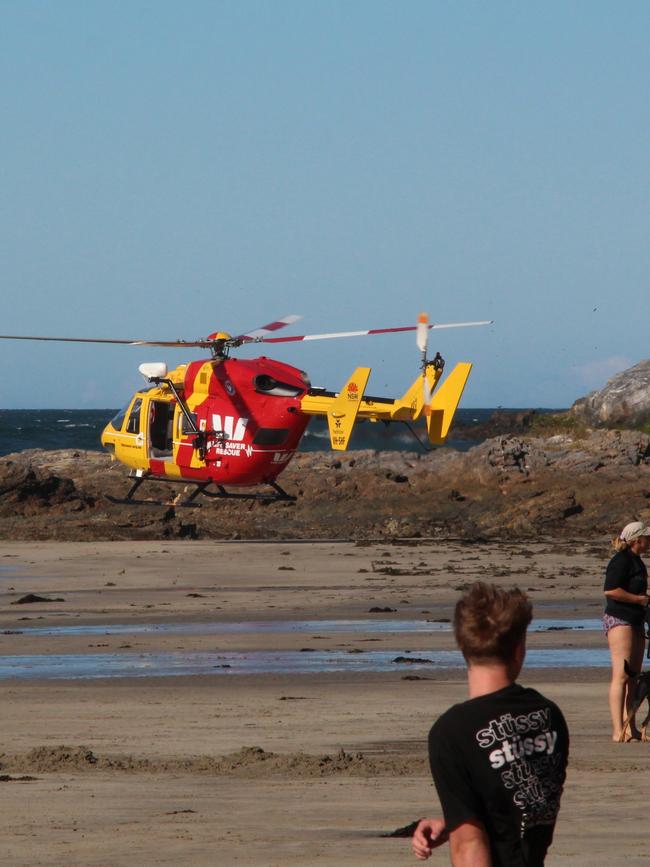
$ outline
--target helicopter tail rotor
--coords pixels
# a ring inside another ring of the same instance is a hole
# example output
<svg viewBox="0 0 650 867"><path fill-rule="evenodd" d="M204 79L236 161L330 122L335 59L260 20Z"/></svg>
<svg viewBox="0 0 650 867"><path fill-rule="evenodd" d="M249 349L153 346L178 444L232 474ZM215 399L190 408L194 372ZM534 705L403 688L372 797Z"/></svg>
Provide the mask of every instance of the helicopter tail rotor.
<svg viewBox="0 0 650 867"><path fill-rule="evenodd" d="M432 360L427 359L429 329L437 327L429 324L427 313L419 313L418 322L416 329L416 344L421 353L421 360L423 403L422 413L428 419L431 413L431 406L432 396L444 368L444 360L438 352ZM456 327L452 325L448 327Z"/></svg>
<svg viewBox="0 0 650 867"><path fill-rule="evenodd" d="M416 327L416 344L425 359L427 350L429 326L428 317L427 313L420 313L418 319L418 323Z"/></svg>
<svg viewBox="0 0 650 867"><path fill-rule="evenodd" d="M421 363L422 375L423 397L423 413L427 418L430 414L430 407L433 391L437 382L437 378L429 375L429 363L427 357L429 329L429 322L427 313L419 313L418 322L416 328L416 344L422 355Z"/></svg>

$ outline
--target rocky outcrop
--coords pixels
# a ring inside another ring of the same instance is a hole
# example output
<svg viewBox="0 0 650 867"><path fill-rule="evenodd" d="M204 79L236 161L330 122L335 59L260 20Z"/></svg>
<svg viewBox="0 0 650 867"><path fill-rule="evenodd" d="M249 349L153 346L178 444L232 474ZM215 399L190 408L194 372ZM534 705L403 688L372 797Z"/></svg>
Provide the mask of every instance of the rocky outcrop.
<svg viewBox="0 0 650 867"><path fill-rule="evenodd" d="M78 491L73 481L69 478L59 476L46 469L8 461L0 478L0 516L33 515L41 514L46 509L51 515L58 512L81 511L94 505L95 497Z"/></svg>
<svg viewBox="0 0 650 867"><path fill-rule="evenodd" d="M645 360L618 374L608 381L602 390L593 392L575 402L571 410L572 414L585 423L592 427L627 428L638 428L650 422L650 360Z"/></svg>
<svg viewBox="0 0 650 867"><path fill-rule="evenodd" d="M28 451L0 458L0 539L257 539L324 538L364 540L372 538L419 537L476 539L531 538L553 535L577 537L613 533L632 519L650 520L650 437L640 432L600 430L578 438L564 434L550 437L498 436L464 452L443 449L428 453L387 452L307 453L297 455L280 479L286 490L297 497L296 501L270 503L199 499L196 508L182 507L177 498L181 490L150 482L137 495L152 502L139 505L112 503L107 496L123 498L130 484L125 469L100 452Z"/></svg>

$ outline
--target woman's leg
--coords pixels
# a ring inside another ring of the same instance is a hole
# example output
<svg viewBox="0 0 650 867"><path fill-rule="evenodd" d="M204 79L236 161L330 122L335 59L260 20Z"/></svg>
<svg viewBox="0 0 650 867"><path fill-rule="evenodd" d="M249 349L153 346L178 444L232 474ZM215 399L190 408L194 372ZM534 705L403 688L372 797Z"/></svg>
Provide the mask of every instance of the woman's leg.
<svg viewBox="0 0 650 867"><path fill-rule="evenodd" d="M638 649L635 645L635 630L630 626L618 625L613 627L608 631L607 636L612 662L612 677L609 690L609 704L612 723L612 740L618 741L622 733L628 681L624 665L626 659L631 669L637 671L641 669L633 669L633 651Z"/></svg>
<svg viewBox="0 0 650 867"><path fill-rule="evenodd" d="M643 632L639 629L634 629L633 634L631 653L631 657L628 661L631 670L640 674L643 666L643 657L645 646L645 641ZM626 687L626 698L625 702L626 712L626 717L631 712L633 704L633 696L632 681L628 679ZM636 720L634 717L630 723L630 733L632 737L640 738L641 734L636 725Z"/></svg>

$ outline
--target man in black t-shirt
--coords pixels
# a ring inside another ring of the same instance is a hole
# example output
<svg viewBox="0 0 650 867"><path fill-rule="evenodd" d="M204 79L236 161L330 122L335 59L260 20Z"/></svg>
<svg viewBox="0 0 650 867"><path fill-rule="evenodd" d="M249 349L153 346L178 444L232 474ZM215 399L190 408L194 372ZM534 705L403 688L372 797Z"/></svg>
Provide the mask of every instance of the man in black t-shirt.
<svg viewBox="0 0 650 867"><path fill-rule="evenodd" d="M540 867L551 844L566 772L569 740L565 719L557 706L539 693L514 683L523 666L527 626L532 618L532 605L520 590L507 591L477 581L457 604L454 621L455 637L468 665L469 700L450 708L433 726L429 735L429 756L432 773L445 819L421 819L413 836L413 851L419 859L427 859L434 848L449 840L453 867Z"/></svg>

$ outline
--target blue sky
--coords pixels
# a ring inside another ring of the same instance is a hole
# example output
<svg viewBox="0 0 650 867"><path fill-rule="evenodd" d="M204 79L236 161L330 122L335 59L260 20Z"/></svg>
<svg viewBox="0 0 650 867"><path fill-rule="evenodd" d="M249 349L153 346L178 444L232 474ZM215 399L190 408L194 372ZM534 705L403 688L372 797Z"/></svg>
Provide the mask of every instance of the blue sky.
<svg viewBox="0 0 650 867"><path fill-rule="evenodd" d="M291 312L304 315L296 334L410 324L422 308L435 320L495 319L491 329L438 332L432 343L449 361L471 360L475 365L464 406L563 406L647 355L647 313L650 121L648 107L650 4L643 2L419 2L279 0L272 2L4 0L0 4L0 96L4 130L0 142L0 268L3 333L129 338L197 338L218 329L240 332ZM145 359L181 363L189 354L173 350L0 343L1 407L100 407L121 405L142 381L136 367ZM418 355L411 335L278 347L272 354L309 371L314 383L337 389L357 363L373 366L370 392L396 394L417 374Z"/></svg>

